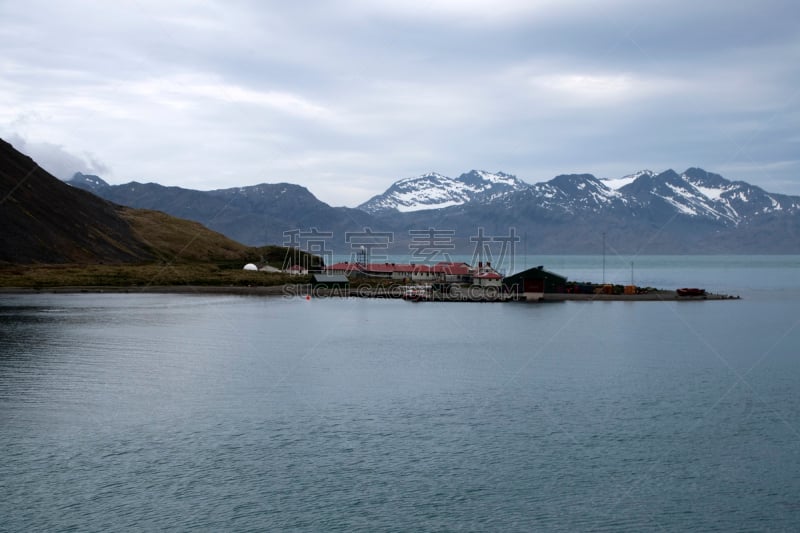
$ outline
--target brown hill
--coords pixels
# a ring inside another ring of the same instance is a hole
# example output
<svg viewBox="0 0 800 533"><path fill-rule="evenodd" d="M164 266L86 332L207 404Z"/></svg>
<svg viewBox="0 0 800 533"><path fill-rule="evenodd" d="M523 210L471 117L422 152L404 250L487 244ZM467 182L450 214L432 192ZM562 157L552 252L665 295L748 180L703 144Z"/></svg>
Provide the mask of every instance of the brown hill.
<svg viewBox="0 0 800 533"><path fill-rule="evenodd" d="M90 193L67 185L41 168L29 157L19 152L0 138L0 256L0 263L133 263L164 261L232 260L252 256L253 249L235 242L196 223L178 219L160 212L134 209L113 204Z"/></svg>

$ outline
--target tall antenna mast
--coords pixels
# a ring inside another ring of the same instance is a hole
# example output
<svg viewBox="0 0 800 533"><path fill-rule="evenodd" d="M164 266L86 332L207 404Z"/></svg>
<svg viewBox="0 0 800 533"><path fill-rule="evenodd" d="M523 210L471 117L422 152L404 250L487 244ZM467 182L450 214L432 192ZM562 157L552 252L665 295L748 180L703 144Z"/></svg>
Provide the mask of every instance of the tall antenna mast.
<svg viewBox="0 0 800 533"><path fill-rule="evenodd" d="M606 234L604 231L602 234L602 283L605 284L605 268L606 264L605 255L605 242Z"/></svg>

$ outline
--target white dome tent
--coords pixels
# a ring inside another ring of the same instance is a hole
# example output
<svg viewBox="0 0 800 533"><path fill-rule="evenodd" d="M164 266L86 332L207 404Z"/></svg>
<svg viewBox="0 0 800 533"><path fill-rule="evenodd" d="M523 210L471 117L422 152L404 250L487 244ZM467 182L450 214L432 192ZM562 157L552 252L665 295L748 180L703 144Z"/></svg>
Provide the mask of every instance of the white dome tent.
<svg viewBox="0 0 800 533"><path fill-rule="evenodd" d="M259 270L257 266L256 265L252 263L247 263L243 268L243 270L250 271L257 271Z"/></svg>

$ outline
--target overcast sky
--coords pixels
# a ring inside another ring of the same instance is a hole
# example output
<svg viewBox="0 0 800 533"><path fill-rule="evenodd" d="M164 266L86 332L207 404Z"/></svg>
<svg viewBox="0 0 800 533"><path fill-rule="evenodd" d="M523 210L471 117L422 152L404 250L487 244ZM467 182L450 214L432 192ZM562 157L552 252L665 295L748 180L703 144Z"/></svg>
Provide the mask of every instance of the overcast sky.
<svg viewBox="0 0 800 533"><path fill-rule="evenodd" d="M80 171L98 174L112 184L138 180L199 189L209 189L285 181L304 185L320 199L333 205L354 206L385 190L395 180L434 171L453 177L472 169L509 172L532 184L565 173L589 172L599 177L620 177L642 169L682 171L694 165L777 192L800 194L800 4L793 0L602 0L459 0L221 1L165 2L161 0L70 1L0 0L0 135L62 179Z"/></svg>

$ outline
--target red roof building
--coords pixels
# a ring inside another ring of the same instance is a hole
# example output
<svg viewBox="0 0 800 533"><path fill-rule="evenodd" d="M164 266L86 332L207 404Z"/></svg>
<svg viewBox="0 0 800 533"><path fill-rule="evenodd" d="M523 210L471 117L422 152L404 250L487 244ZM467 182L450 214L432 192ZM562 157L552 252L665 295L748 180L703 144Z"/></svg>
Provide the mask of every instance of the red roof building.
<svg viewBox="0 0 800 533"><path fill-rule="evenodd" d="M490 277L480 278L489 281L501 280L502 276L489 268L485 270L475 269L466 263L448 262L441 262L431 265L410 263L406 264L396 263L375 263L365 264L345 262L340 262L327 267L326 272L330 274L342 274L347 276L356 275L371 277L420 282L436 282L471 283L478 274L491 274Z"/></svg>
<svg viewBox="0 0 800 533"><path fill-rule="evenodd" d="M498 273L494 271L485 271L487 272L482 272L473 276L473 284L484 287L494 286L497 287L501 286L501 284L503 277Z"/></svg>
<svg viewBox="0 0 800 533"><path fill-rule="evenodd" d="M290 274L297 275L303 275L308 274L308 270L299 265L293 265L287 269L286 272Z"/></svg>

